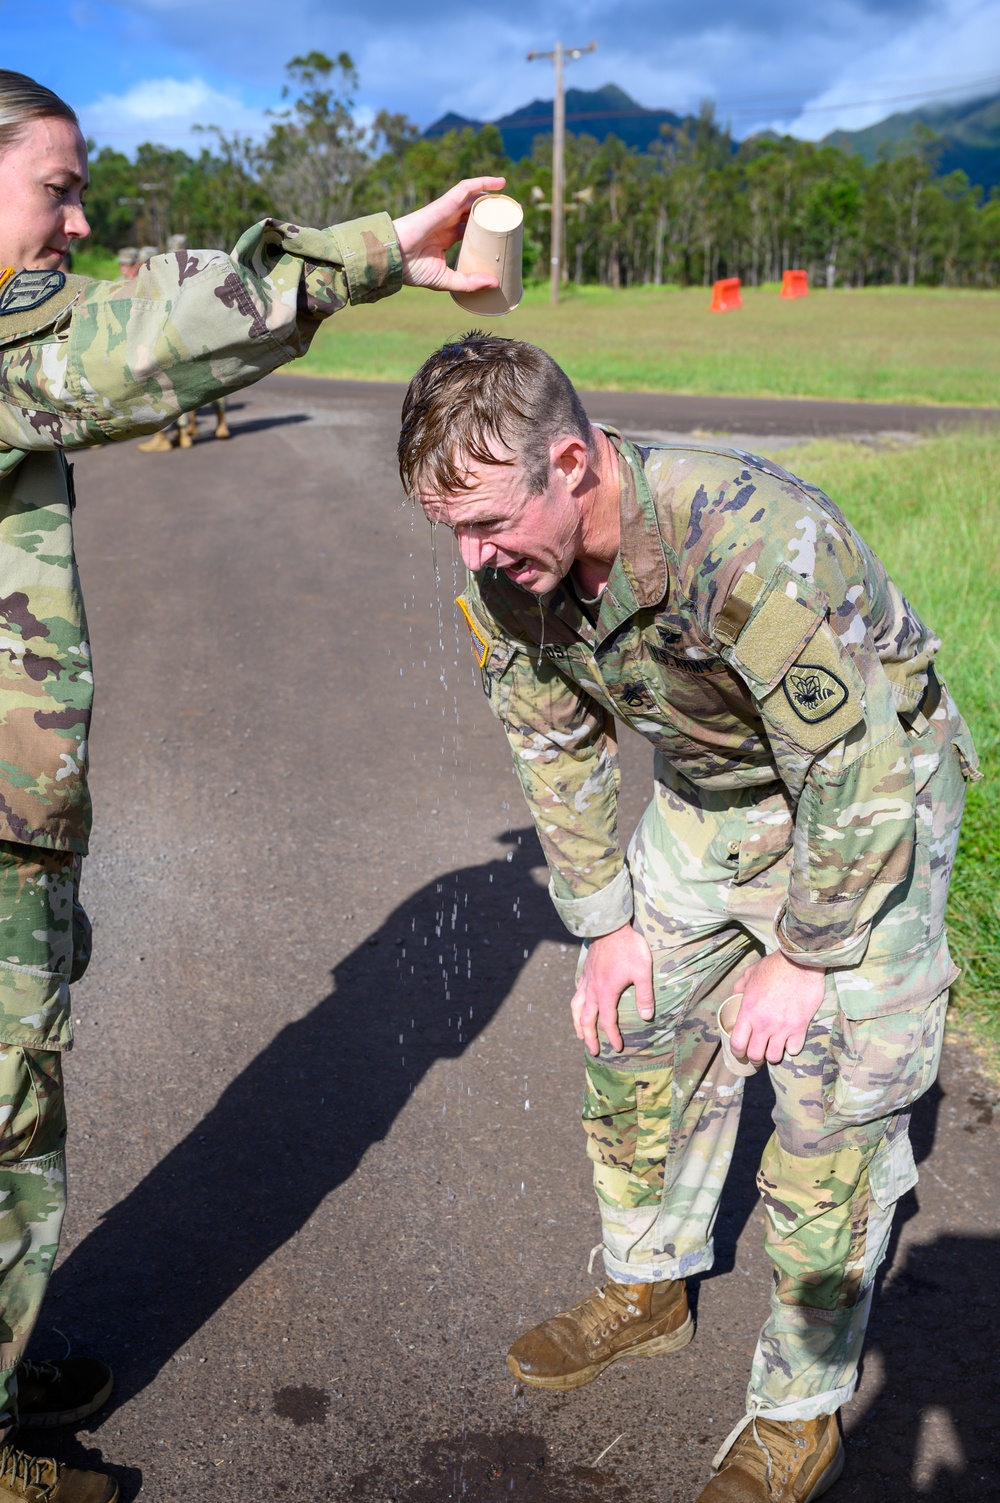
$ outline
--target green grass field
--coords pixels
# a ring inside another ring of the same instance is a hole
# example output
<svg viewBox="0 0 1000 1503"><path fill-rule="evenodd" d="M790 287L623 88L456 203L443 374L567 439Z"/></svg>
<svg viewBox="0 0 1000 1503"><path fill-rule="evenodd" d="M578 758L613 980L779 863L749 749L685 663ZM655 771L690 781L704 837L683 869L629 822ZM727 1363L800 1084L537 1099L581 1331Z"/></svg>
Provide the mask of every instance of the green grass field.
<svg viewBox="0 0 1000 1503"><path fill-rule="evenodd" d="M991 406L1000 404L1000 293L938 289L874 289L812 293L804 299L782 302L774 288L746 290L742 310L711 315L707 290L643 287L618 292L593 286L572 290L556 309L549 304L547 288L529 288L521 307L503 319L475 319L446 296L410 290L371 306L345 310L322 327L308 356L290 368L298 373L377 380L407 380L428 354L445 339L475 326L538 343L556 358L580 388Z"/></svg>
<svg viewBox="0 0 1000 1503"><path fill-rule="evenodd" d="M906 594L943 640L940 669L975 736L985 778L970 787L948 918L952 952L964 974L955 988L953 1018L983 1047L994 1069L1000 1069L1000 664L1000 531L996 519L996 482L1000 467L1000 436L980 430L966 430L898 452L875 451L847 442L817 442L780 456L782 463L824 487L878 552Z"/></svg>

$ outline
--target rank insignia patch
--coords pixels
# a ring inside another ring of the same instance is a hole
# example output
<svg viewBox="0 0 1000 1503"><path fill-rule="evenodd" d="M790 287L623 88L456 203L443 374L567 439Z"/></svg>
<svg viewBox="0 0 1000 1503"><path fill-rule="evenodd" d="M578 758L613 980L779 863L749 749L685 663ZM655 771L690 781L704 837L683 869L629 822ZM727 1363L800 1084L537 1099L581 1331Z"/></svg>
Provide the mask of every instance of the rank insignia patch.
<svg viewBox="0 0 1000 1503"><path fill-rule="evenodd" d="M0 293L0 315L9 315L27 312L42 305L63 288L66 282L66 274L57 270L30 270L21 272L5 282Z"/></svg>
<svg viewBox="0 0 1000 1503"><path fill-rule="evenodd" d="M653 707L653 699L647 687L643 683L635 682L623 686L620 692L622 700L632 709L647 709Z"/></svg>
<svg viewBox="0 0 1000 1503"><path fill-rule="evenodd" d="M848 700L848 688L832 671L817 665L797 664L786 673L782 686L786 697L795 714L806 723L813 724L827 719L836 713Z"/></svg>

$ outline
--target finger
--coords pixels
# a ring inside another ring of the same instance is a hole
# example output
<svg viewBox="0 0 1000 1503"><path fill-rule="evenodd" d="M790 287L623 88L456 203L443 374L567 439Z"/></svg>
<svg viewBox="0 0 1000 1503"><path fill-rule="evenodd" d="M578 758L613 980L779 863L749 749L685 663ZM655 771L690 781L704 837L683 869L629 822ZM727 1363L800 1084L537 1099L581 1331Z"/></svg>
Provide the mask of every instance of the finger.
<svg viewBox="0 0 1000 1503"><path fill-rule="evenodd" d="M484 192L497 191L505 186L506 178L498 176L483 176L464 180L450 191L464 202L470 200Z"/></svg>
<svg viewBox="0 0 1000 1503"><path fill-rule="evenodd" d="M765 1056L769 1063L776 1064L780 1063L785 1053L786 1041L786 1036L779 1033L770 1035L767 1046Z"/></svg>
<svg viewBox="0 0 1000 1503"><path fill-rule="evenodd" d="M571 1013L574 1029L577 1037L582 1040L584 1036L582 1021L583 1010L586 1003L586 994L582 988L578 988L571 999Z"/></svg>
<svg viewBox="0 0 1000 1503"><path fill-rule="evenodd" d="M635 992L637 1009L641 1018L647 1021L654 1017L655 1009L655 1001L651 974L648 973L634 979Z"/></svg>
<svg viewBox="0 0 1000 1503"><path fill-rule="evenodd" d="M609 1007L602 1008L599 1013L599 1022L612 1049L619 1054L623 1051L624 1045L618 1024L617 1011L617 1003Z"/></svg>
<svg viewBox="0 0 1000 1503"><path fill-rule="evenodd" d="M600 1054L600 1042L598 1036L596 1024L596 1015L583 1020L581 1036L590 1053L595 1057Z"/></svg>
<svg viewBox="0 0 1000 1503"><path fill-rule="evenodd" d="M749 1031L746 1043L741 1048L735 1044L735 1030L733 1037L733 1045L734 1053L748 1057L759 1069L767 1056L767 1050L769 1042L769 1036L767 1032L759 1029Z"/></svg>
<svg viewBox="0 0 1000 1503"><path fill-rule="evenodd" d="M465 293L470 293L500 286L499 281L496 277L480 274L472 274L459 272L455 270L447 269L441 275L438 284L441 290L454 291Z"/></svg>
<svg viewBox="0 0 1000 1503"><path fill-rule="evenodd" d="M805 1041L805 1030L789 1035L785 1045L785 1053L792 1056L796 1056L802 1051Z"/></svg>
<svg viewBox="0 0 1000 1503"><path fill-rule="evenodd" d="M741 1056L748 1055L752 1032L752 1024L748 1018L739 1015L731 1031L730 1039L732 1048L734 1053Z"/></svg>

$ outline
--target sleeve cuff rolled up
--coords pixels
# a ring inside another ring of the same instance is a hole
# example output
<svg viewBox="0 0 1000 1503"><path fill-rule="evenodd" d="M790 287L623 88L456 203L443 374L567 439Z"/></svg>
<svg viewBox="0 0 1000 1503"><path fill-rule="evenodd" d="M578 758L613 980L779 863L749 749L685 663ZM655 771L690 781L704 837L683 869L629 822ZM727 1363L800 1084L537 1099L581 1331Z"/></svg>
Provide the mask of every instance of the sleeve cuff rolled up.
<svg viewBox="0 0 1000 1503"><path fill-rule="evenodd" d="M810 948L804 948L789 931L787 908L779 916L776 926L776 936L780 951L791 961L799 966L821 970L827 970L837 967L855 967L863 961L869 944L870 924L866 924L850 936L824 948L820 948L816 934L810 935Z"/></svg>
<svg viewBox="0 0 1000 1503"><path fill-rule="evenodd" d="M398 291L402 285L402 255L391 217L386 213L378 213L334 226L330 231L340 251L352 305L377 300Z"/></svg>
<svg viewBox="0 0 1000 1503"><path fill-rule="evenodd" d="M631 921L633 913L633 901L630 875L626 865L609 884L596 893L584 897L566 898L558 896L551 880L549 886L549 892L559 917L576 938L595 938L615 931Z"/></svg>

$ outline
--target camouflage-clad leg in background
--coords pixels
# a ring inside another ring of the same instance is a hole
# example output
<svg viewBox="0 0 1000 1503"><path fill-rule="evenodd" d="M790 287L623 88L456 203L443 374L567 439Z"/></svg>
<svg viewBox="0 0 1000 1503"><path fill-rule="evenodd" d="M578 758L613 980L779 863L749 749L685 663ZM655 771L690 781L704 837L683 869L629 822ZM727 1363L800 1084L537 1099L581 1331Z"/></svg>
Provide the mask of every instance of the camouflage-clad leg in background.
<svg viewBox="0 0 1000 1503"><path fill-rule="evenodd" d="M766 1245L776 1267L770 1314L758 1342L748 1394L749 1406L792 1420L835 1412L854 1391L875 1273L884 1257L895 1203L917 1180L908 1137L908 1109L936 1078L949 987L955 975L944 934L944 909L964 802L965 780L953 742L962 725L945 690L929 719L918 712L909 723L917 786L917 842L911 873L874 926L863 964L829 972L825 997L800 1054L769 1068L776 1095L775 1132L765 1149L758 1179L767 1217ZM775 922L788 892L790 853L742 883L735 880L764 820L780 824L785 795L773 789L743 793L703 791L661 766L657 792L629 850L636 922L654 952L655 1020L642 1022L629 992L618 1009L626 1052L588 1059L584 1123L602 1215L606 1270L626 1284L680 1278L711 1267L713 1225L738 1123L743 1082L724 1068L715 1013L739 970L756 951L775 949Z"/></svg>
<svg viewBox="0 0 1000 1503"><path fill-rule="evenodd" d="M16 1371L34 1327L56 1255L66 1199L64 1144L66 1131L61 1054L71 1046L70 981L82 973L89 948L89 929L76 901L79 861L71 854L0 842L0 1219L0 1272L4 1293L0 1338L0 1441L16 1415Z"/></svg>

